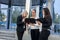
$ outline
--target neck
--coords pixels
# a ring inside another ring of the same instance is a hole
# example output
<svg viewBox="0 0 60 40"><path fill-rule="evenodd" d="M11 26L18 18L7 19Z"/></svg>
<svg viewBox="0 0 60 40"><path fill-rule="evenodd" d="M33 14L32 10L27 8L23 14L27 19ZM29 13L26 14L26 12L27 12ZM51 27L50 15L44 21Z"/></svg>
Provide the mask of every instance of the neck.
<svg viewBox="0 0 60 40"><path fill-rule="evenodd" d="M32 16L34 18L37 16Z"/></svg>
<svg viewBox="0 0 60 40"><path fill-rule="evenodd" d="M43 19L45 16L46 15L43 15Z"/></svg>
<svg viewBox="0 0 60 40"><path fill-rule="evenodd" d="M23 16L22 14L22 18L26 18Z"/></svg>

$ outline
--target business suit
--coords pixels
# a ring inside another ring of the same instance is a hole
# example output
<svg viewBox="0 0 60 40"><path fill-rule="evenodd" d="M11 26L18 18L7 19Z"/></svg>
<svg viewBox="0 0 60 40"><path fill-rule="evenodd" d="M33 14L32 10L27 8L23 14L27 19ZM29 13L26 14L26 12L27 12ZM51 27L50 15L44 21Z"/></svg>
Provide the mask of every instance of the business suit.
<svg viewBox="0 0 60 40"><path fill-rule="evenodd" d="M39 40L48 40L49 34L50 36L50 30L49 32L48 28L49 30L52 23L52 21L50 17L46 17L48 18L40 18L40 22L42 23L42 31L41 31L39 36Z"/></svg>
<svg viewBox="0 0 60 40"><path fill-rule="evenodd" d="M22 15L21 15L17 17L17 30L16 28L17 32L18 40L22 40L23 35L25 30L26 30L25 23L22 21L23 19Z"/></svg>

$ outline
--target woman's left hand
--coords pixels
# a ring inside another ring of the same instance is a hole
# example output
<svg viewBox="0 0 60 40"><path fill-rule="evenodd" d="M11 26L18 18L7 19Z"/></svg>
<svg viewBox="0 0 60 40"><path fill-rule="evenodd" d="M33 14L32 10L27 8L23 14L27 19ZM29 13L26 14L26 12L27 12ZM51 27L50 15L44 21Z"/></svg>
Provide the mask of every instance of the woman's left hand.
<svg viewBox="0 0 60 40"><path fill-rule="evenodd" d="M43 24L39 21L36 21L36 22L38 25Z"/></svg>
<svg viewBox="0 0 60 40"><path fill-rule="evenodd" d="M34 26L34 24L30 23L31 26Z"/></svg>

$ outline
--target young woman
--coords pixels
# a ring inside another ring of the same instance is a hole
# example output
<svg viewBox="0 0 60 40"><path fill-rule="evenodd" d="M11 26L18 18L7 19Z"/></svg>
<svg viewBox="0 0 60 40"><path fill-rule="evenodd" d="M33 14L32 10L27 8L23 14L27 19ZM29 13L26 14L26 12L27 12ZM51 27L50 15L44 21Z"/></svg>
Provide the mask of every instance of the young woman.
<svg viewBox="0 0 60 40"><path fill-rule="evenodd" d="M39 24L42 24L42 31L41 31L39 36L39 40L48 40L49 34L50 36L50 30L49 32L50 27L52 24L52 19L48 8L43 8L42 12L43 16L44 17L39 19L39 21L40 19Z"/></svg>
<svg viewBox="0 0 60 40"><path fill-rule="evenodd" d="M23 14L18 16L17 19L17 28L16 28L18 40L22 40L24 32L26 29L25 22L25 18L26 18L28 14L27 11L24 11Z"/></svg>
<svg viewBox="0 0 60 40"><path fill-rule="evenodd" d="M36 23L29 23L30 26L30 30L31 30L31 40L39 40L39 27L36 26ZM32 20L32 22L34 22L34 20L33 19L38 19L36 18L36 10L34 9L32 10L32 16L30 18ZM36 22L36 21L35 21Z"/></svg>

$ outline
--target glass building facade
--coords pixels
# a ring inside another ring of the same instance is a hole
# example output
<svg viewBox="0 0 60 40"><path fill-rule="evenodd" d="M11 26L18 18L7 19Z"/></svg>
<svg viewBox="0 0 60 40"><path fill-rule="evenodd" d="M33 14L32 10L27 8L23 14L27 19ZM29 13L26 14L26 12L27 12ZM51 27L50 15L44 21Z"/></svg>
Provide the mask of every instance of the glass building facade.
<svg viewBox="0 0 60 40"><path fill-rule="evenodd" d="M18 6L18 3L14 3L17 4L16 6L15 5L13 6L12 2L15 2L15 1L11 1L11 0L5 2L8 2L8 4L0 3L0 26L1 26L1 29L16 29L17 26L16 24L16 21L17 21L17 16L19 16L21 12L22 13L25 10L25 6L23 6L23 4L25 5L24 3L25 3L26 0L22 2L24 2L22 5L20 4L21 6ZM39 2L39 10L40 10L40 12L39 12L40 14L39 14L39 17L41 15L42 5L43 5L43 1L41 0L40 1L37 1L37 2ZM33 3L33 1L32 2L33 4L32 4L33 6L31 6L31 9L33 9L33 8L37 8L37 6L34 5L38 5L36 3ZM1 0L1 2L4 2ZM17 1L18 2L18 1ZM36 2L36 1L35 1ZM40 1L41 1L41 2ZM41 4L42 3L42 4Z"/></svg>
<svg viewBox="0 0 60 40"><path fill-rule="evenodd" d="M19 16L25 10L25 4L24 3L26 3L23 1L23 4L20 4L20 3L15 3L16 5L13 4L11 1L11 0L8 2L8 4L2 3L0 2L0 29L3 29L4 30L4 29L9 29L9 30L16 30L17 25L16 26L17 16ZM44 0L44 2L42 0L39 0L37 1L38 4L35 3L33 3L33 1L32 1L31 11L32 9L35 8L37 13L36 15L37 15L37 18L39 14L39 17L42 17L42 9L44 7L44 4L45 6L48 6L48 1L47 0ZM52 8L51 10L52 10L52 13L51 13L54 19L53 19L53 22L55 20L55 15L54 15L54 6ZM54 5L54 1L52 5ZM17 2L20 2L20 1L17 1ZM14 0L13 2L15 2ZM2 0L1 0L2 1ZM26 0L25 1L26 1ZM36 2L36 1L35 1ZM22 3L22 2L21 2ZM24 4L24 5L23 4Z"/></svg>

